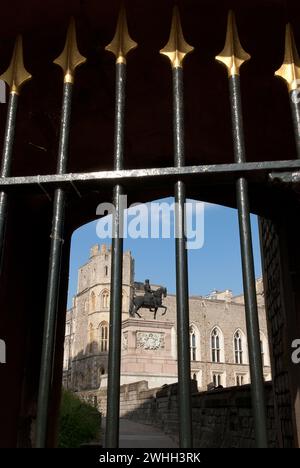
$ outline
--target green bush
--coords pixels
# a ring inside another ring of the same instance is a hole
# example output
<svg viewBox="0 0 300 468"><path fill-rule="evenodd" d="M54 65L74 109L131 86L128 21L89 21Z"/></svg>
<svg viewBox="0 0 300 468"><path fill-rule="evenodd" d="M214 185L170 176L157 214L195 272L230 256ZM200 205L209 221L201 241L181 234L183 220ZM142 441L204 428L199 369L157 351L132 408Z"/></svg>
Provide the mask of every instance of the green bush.
<svg viewBox="0 0 300 468"><path fill-rule="evenodd" d="M78 448L82 444L100 440L101 419L101 415L96 408L82 401L76 396L69 391L63 389L60 413L59 424L58 447L61 448Z"/></svg>

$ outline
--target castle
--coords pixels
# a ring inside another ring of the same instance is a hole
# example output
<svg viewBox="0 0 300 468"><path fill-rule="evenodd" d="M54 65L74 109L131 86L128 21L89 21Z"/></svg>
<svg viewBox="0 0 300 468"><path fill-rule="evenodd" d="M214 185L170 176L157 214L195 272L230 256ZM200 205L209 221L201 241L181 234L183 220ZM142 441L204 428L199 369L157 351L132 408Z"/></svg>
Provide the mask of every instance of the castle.
<svg viewBox="0 0 300 468"><path fill-rule="evenodd" d="M111 251L105 244L100 247L96 245L91 248L89 261L79 269L77 293L73 299L72 307L67 311L64 352L64 374L63 383L66 388L82 392L106 387L109 342L110 271ZM244 299L242 295L234 297L229 289L223 292L213 291L208 297L194 296L189 298L190 320L190 340L191 378L196 380L199 391L218 386L226 386L242 385L250 382L245 318ZM163 317L159 308L156 321L152 312L147 309L140 309L142 319L129 316L130 305L133 295L144 294L143 283L134 282L134 260L129 250L123 254L122 315L122 340L121 385L147 379L150 388L177 382L176 300L176 296L169 293L162 303L167 307L167 312ZM271 380L271 372L262 280L257 281L257 295L264 379ZM151 285L153 290L158 286Z"/></svg>

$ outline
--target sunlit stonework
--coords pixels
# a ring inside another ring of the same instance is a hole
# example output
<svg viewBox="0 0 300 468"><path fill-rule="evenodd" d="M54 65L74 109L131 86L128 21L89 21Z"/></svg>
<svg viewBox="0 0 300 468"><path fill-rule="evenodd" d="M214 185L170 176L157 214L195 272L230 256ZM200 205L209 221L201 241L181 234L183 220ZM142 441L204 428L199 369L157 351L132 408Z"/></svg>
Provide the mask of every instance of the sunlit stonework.
<svg viewBox="0 0 300 468"><path fill-rule="evenodd" d="M89 261L78 270L78 290L71 309L67 311L64 363L64 385L75 391L86 392L105 388L107 384L109 337L110 275L111 250L104 245L96 245L91 248ZM207 297L193 296L189 299L190 314L190 342L191 378L195 379L199 390L206 390L212 384L227 386L246 384L250 379L243 296L233 296L230 290L214 291ZM130 316L129 310L132 297L144 294L144 277L141 282L135 281L134 270L135 261L130 252L126 251L123 257L122 314L122 339L121 384L128 384L147 380L150 389L177 382L177 337L176 314L176 296L170 293L162 300L167 309L166 315L162 315L163 309L158 309L156 321L151 311L141 308L142 319ZM257 294L265 379L270 379L271 375L262 284L261 279L257 283ZM151 288L154 290L160 286L151 284Z"/></svg>
<svg viewBox="0 0 300 468"><path fill-rule="evenodd" d="M162 333L142 333L138 332L137 335L137 348L141 348L145 349L154 350L162 348L164 348L164 334Z"/></svg>

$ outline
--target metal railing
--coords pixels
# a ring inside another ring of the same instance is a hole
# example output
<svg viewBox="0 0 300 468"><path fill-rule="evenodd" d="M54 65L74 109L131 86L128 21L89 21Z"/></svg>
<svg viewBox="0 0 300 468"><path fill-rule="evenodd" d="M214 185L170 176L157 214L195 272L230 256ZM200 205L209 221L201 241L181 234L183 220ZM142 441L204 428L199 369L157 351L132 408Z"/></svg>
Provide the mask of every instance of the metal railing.
<svg viewBox="0 0 300 468"><path fill-rule="evenodd" d="M225 46L223 51L215 58L227 67L235 162L229 164L185 166L184 139L183 61L186 54L194 49L185 42L181 27L179 12L174 8L169 41L161 51L170 61L172 69L173 105L174 167L131 170L124 169L124 134L127 55L137 44L130 38L127 27L125 10L121 9L115 36L106 49L116 56L115 70L116 74L114 157L114 170L88 173L66 173L68 153L72 96L76 68L86 60L77 50L75 24L71 19L64 50L55 62L63 69L63 95L57 167L57 173L42 176L12 177L11 172L17 106L22 85L32 76L24 69L22 53L22 38L17 39L10 67L2 77L7 83L10 89L0 180L0 254L2 258L4 248L6 215L9 190L21 190L27 187L34 193L35 187L54 188L53 212L46 302L37 417L37 447L45 447L47 438L48 413L54 352L60 270L67 194L66 189L71 184L83 185L88 189L100 183L111 187L116 210L113 220L110 321L106 447L117 447L119 436L119 413L121 346L123 241L122 237L123 213L119 201L120 195L124 194L128 182L138 184L149 178L160 181L167 179L174 183L174 193L178 208L175 214L176 237L176 285L177 307L180 445L180 447L193 447L190 377L189 306L186 244L185 239L185 183L191 179L213 183L216 175L220 184L230 181L235 181L239 224L251 381L252 403L257 447L267 447L266 415L253 257L248 192L248 180L255 180L265 184L268 179L280 177L280 171L295 172L300 171L300 160L247 163L244 139L239 70L242 64L251 57L241 47L233 13L229 11ZM286 49L284 63L277 73L287 82L293 119L298 159L300 158L300 107L297 98L298 93L299 61L291 27L286 28Z"/></svg>

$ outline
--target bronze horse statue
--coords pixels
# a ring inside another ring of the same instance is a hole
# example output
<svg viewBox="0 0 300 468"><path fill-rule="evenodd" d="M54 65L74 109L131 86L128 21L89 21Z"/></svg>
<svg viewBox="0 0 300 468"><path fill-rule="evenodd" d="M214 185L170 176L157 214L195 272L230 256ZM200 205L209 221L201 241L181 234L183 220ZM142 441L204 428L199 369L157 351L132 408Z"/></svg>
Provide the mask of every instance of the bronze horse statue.
<svg viewBox="0 0 300 468"><path fill-rule="evenodd" d="M129 313L131 317L135 317L135 313L141 319L141 315L137 312L141 308L146 308L153 312L154 312L154 318L155 320L158 308L164 308L162 315L166 315L167 307L162 304L162 297L167 297L167 290L165 287L161 287L156 290L146 294L139 296L134 296L130 305Z"/></svg>

